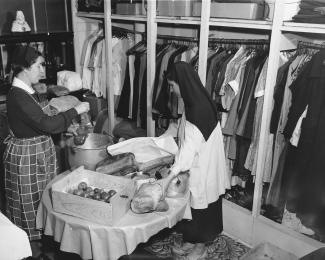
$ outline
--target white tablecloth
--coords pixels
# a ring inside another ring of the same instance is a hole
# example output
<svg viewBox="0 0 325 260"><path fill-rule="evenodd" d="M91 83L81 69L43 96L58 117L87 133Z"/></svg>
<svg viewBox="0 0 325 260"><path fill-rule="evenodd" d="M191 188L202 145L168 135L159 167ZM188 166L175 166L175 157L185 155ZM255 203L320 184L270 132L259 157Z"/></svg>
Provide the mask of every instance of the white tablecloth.
<svg viewBox="0 0 325 260"><path fill-rule="evenodd" d="M113 227L96 224L79 218L59 213L53 211L49 190L52 183L64 176L61 174L49 184L44 192L37 216L37 228L44 228L44 233L54 237L55 241L60 242L60 250L79 254L83 259L104 260L111 260L118 259L120 256L132 253L138 244L146 241L152 236L167 227L172 227L183 218L184 213L188 199L188 195L182 198L172 199L166 198L169 205L169 210L165 212L156 212L144 214L135 214L130 209L117 225Z"/></svg>
<svg viewBox="0 0 325 260"><path fill-rule="evenodd" d="M25 258L32 255L32 253L27 233L15 225L6 217L0 212L0 259L11 260L16 260Z"/></svg>

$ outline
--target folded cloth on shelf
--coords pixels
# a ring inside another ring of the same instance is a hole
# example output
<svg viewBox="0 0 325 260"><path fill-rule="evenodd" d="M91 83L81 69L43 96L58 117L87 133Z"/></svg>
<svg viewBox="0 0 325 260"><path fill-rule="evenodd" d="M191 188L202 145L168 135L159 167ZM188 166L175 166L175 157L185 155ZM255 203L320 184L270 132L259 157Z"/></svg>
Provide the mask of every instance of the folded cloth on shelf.
<svg viewBox="0 0 325 260"><path fill-rule="evenodd" d="M325 0L302 0L299 6L300 9L297 14L291 19L296 22L307 23L321 23L319 24L325 23L325 17L324 12L325 4Z"/></svg>
<svg viewBox="0 0 325 260"><path fill-rule="evenodd" d="M67 88L71 92L76 91L82 89L82 82L80 74L76 72L64 70L65 71L61 71L57 72L57 85L63 86Z"/></svg>

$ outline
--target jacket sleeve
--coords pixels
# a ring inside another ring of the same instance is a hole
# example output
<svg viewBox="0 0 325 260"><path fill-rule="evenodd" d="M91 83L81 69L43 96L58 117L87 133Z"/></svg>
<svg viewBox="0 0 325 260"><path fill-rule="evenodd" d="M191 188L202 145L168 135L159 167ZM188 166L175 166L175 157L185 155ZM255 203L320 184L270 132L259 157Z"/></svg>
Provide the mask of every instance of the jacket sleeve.
<svg viewBox="0 0 325 260"><path fill-rule="evenodd" d="M21 114L22 119L25 123L30 125L33 129L41 131L48 134L54 134L66 131L69 126L72 122L72 119L78 115L76 109L73 108L67 111L54 116L49 116L45 114L39 105L33 100L31 96L27 95L16 95L14 98L16 99L15 103L18 105L17 109Z"/></svg>
<svg viewBox="0 0 325 260"><path fill-rule="evenodd" d="M186 121L185 134L185 139L183 143L175 157L175 162L171 168L171 171L176 174L177 174L182 171L186 171L190 169L195 162L196 156L199 152L201 145L205 140L202 134L196 126Z"/></svg>
<svg viewBox="0 0 325 260"><path fill-rule="evenodd" d="M292 103L288 114L288 118L287 123L284 129L283 133L286 139L291 138L296 125L300 117L304 111L308 103L310 92L309 85L310 87L310 77L309 77L312 66L312 62L309 62L293 83L292 83L290 87L292 94Z"/></svg>

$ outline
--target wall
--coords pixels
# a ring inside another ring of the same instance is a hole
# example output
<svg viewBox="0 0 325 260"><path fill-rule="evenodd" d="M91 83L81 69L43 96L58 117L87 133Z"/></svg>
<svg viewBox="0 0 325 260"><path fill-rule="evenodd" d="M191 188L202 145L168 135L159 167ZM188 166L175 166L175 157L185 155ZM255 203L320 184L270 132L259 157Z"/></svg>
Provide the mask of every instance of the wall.
<svg viewBox="0 0 325 260"><path fill-rule="evenodd" d="M0 35L4 35L12 33L11 32L11 27L12 23L15 19L17 9L18 10L22 10L25 16L25 19L33 30L34 26L33 9L32 4L32 0L0 0Z"/></svg>
<svg viewBox="0 0 325 260"><path fill-rule="evenodd" d="M69 17L71 13L66 4L71 0L0 0L0 35L4 35L11 34L11 27L12 23L15 19L17 9L18 10L22 10L25 16L25 19L31 28L31 32L52 32L71 31L71 21L70 23L67 21L72 20Z"/></svg>

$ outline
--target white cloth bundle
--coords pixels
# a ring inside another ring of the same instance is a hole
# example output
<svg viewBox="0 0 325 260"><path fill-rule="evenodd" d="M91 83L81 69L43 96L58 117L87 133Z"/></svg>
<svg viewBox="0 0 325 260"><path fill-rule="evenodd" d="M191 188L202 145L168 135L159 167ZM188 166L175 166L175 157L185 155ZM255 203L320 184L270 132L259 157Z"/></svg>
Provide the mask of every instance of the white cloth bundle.
<svg viewBox="0 0 325 260"><path fill-rule="evenodd" d="M82 81L79 73L71 71L63 70L65 71L61 71L57 72L57 85L66 87L71 92L76 91L82 89Z"/></svg>

